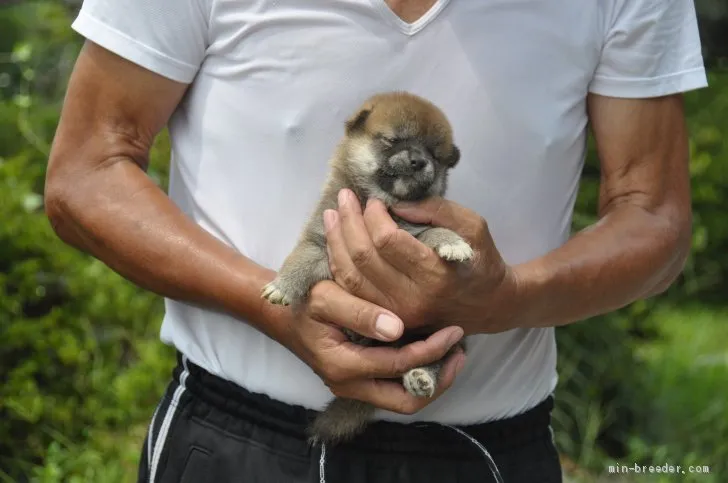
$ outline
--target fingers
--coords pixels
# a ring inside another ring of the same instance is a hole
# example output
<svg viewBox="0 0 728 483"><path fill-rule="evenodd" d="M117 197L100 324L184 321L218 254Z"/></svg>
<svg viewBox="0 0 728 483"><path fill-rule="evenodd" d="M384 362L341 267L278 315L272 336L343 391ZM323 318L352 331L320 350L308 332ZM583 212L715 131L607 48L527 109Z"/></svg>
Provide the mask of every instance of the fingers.
<svg viewBox="0 0 728 483"><path fill-rule="evenodd" d="M382 409L406 414L410 411L416 411L418 404L422 401L416 401L417 398L408 393L399 381L380 380L372 379L370 380L358 381L331 388L336 396L364 401L369 403L378 408Z"/></svg>
<svg viewBox="0 0 728 483"><path fill-rule="evenodd" d="M306 349L310 363L335 394L369 402L378 407L405 414L410 414L419 410L450 387L462 363L459 350L449 357L440 373L437 392L430 398L418 398L409 394L403 387L401 381L386 381L400 378L410 369L422 367L443 359L465 335L461 327L449 327L439 330L425 339L411 343L399 348L388 346L368 347L350 342L334 327L345 327L367 337L386 341L396 339L402 334L403 324L395 315L382 308L351 295L332 281L323 281L313 287L306 308L307 316L298 320L299 337ZM382 336L384 324L389 323L393 336ZM326 334L329 330L339 335Z"/></svg>
<svg viewBox="0 0 728 483"><path fill-rule="evenodd" d="M440 197L432 197L422 202L414 203L401 203L394 206L392 211L406 220L415 223L425 224L447 228L457 233L470 243L476 245L489 236L486 222L482 217L472 210L453 202Z"/></svg>
<svg viewBox="0 0 728 483"><path fill-rule="evenodd" d="M448 389L451 387L455 380L462 370L465 364L466 356L462 348L458 348L455 352L448 357L439 375L438 387L434 397L438 397Z"/></svg>
<svg viewBox="0 0 728 483"><path fill-rule="evenodd" d="M399 228L389 214L385 205L380 200L370 200L364 212L364 221L367 229L380 256L388 263L401 273L407 275L411 278L420 281L421 276L426 273L432 273L432 269L442 263L433 250L426 246L409 233Z"/></svg>
<svg viewBox="0 0 728 483"><path fill-rule="evenodd" d="M342 344L333 350L337 361L344 365L349 365L357 370L363 378L374 379L384 379L399 378L410 369L427 365L443 358L448 352L463 336L463 329L459 327L448 327L438 331L426 339L408 344L400 348L388 347L366 347L354 344Z"/></svg>
<svg viewBox="0 0 728 483"><path fill-rule="evenodd" d="M335 362L340 374L329 374L334 381L342 382L354 374L361 378L395 378L412 368L428 364L441 359L465 335L461 327L448 327L435 332L426 339L411 343L400 348L388 347L367 347L349 342L344 342L328 349L326 357ZM326 281L315 285L311 292L308 305L308 314L312 319L349 329L366 337L384 341L391 341L400 337L404 329L402 321L392 313L372 304L353 296L334 283Z"/></svg>
<svg viewBox="0 0 728 483"><path fill-rule="evenodd" d="M355 280L359 277L363 277L373 285L386 293L388 287L394 287L406 282L406 278L385 261L378 253L378 248L372 238L362 215L360 204L354 195L348 190L342 190L339 194L339 223L327 231L327 237L336 269L339 273L334 275L339 279L348 276L362 291L368 288L364 282ZM388 220L382 220L390 227L397 225L387 216ZM344 281L345 286L349 289L354 288ZM333 215L327 215L334 221Z"/></svg>
<svg viewBox="0 0 728 483"><path fill-rule="evenodd" d="M427 398L414 396L407 392L400 381L376 380L357 381L334 388L336 395L344 397L366 401L379 408L402 414L414 414L422 409L439 397L451 387L455 379L464 366L465 356L462 350L458 350L448 358L439 374L436 393L431 397Z"/></svg>
<svg viewBox="0 0 728 483"><path fill-rule="evenodd" d="M398 339L402 335L404 328L404 324L395 314L349 293L341 287L331 281L325 281L317 284L311 289L308 305L309 316L322 322L329 323L351 330L363 336L387 342Z"/></svg>
<svg viewBox="0 0 728 483"><path fill-rule="evenodd" d="M336 282L343 286L348 292L361 298L374 302L383 303L381 290L372 283L358 268L352 260L341 227L339 214L334 210L325 210L324 215L324 221L329 262L329 266Z"/></svg>

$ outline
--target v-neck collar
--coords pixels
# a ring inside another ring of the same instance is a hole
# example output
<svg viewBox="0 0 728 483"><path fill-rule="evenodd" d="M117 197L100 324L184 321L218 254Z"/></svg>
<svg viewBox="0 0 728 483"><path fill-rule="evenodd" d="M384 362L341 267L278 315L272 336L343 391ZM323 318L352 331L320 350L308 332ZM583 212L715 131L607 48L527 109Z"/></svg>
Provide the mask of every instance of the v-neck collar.
<svg viewBox="0 0 728 483"><path fill-rule="evenodd" d="M420 31L433 21L441 12L449 2L451 0L437 0L428 11L413 23L409 23L405 21L394 12L387 4L385 0L370 0L373 5L389 23L406 35L413 35Z"/></svg>

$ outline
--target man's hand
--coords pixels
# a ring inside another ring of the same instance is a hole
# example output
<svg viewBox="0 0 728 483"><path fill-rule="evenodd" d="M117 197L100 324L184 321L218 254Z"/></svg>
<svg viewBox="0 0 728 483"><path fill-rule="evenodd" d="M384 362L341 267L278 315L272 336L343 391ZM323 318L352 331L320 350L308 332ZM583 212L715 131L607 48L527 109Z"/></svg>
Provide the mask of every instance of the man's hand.
<svg viewBox="0 0 728 483"><path fill-rule="evenodd" d="M350 293L389 309L400 317L408 328L430 325L457 325L462 327L466 334L499 332L511 328L512 319L506 308L513 306L517 285L513 271L506 264L496 248L484 219L472 211L442 198L433 198L422 203L401 205L393 209L395 214L410 222L447 228L459 234L469 243L476 253L474 260L463 264L444 261L432 250L405 231L399 228L380 201L371 199L363 214L356 196L350 191L342 190L339 197L339 211L329 210L324 214L332 271L336 281Z"/></svg>
<svg viewBox="0 0 728 483"><path fill-rule="evenodd" d="M441 373L436 394L429 398L420 398L410 395L401 385L401 376L409 370L442 359L451 347L463 337L463 330L457 327L449 327L438 331L425 340L412 343L398 349L391 347L366 347L350 343L339 327L345 327L367 337L387 341L397 337L386 339L379 334L377 322L382 314L396 321L396 317L374 305L351 295L333 282L326 281L315 285L305 307L295 312L288 325L288 336L280 338L281 342L314 370L336 396L368 402L379 408L405 414L413 414L429 404L450 387L464 363L463 351L457 351L449 357ZM270 306L271 310L292 312L288 309Z"/></svg>

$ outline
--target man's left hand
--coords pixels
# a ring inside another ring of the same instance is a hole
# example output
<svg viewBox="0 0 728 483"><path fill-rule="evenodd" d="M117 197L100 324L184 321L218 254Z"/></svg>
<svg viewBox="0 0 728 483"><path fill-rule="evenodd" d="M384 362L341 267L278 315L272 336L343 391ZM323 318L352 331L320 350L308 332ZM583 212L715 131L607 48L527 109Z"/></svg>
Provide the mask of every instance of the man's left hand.
<svg viewBox="0 0 728 483"><path fill-rule="evenodd" d="M359 200L350 190L342 190L339 195L339 210L326 210L324 217L331 269L337 283L354 295L391 310L401 318L408 329L430 326L437 328L449 325L460 325L467 335L500 332L514 328L514 309L517 305L517 281L513 270L505 262L496 248L484 219L472 211L445 199L435 198L416 204L404 204L395 206L392 211L398 216L413 223L447 228L457 233L470 244L476 254L472 260L461 263L444 261L431 249L397 226L382 202L371 199L362 214Z"/></svg>

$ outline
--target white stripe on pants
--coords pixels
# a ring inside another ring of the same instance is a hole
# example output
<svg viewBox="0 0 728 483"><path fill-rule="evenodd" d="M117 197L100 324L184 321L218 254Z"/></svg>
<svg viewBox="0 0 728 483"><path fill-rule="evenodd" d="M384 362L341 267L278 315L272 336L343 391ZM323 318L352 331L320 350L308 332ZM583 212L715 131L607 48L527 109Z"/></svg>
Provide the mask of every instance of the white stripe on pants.
<svg viewBox="0 0 728 483"><path fill-rule="evenodd" d="M158 415L156 410L153 417L149 434L148 450L149 476L149 483L156 483L156 473L159 462L166 440L169 429L175 415L177 407L182 396L186 389L185 384L186 380L189 375L187 364L187 356L182 356L183 371L180 377L180 384L176 389L166 411L160 428L159 433L155 439L153 434L155 420Z"/></svg>

